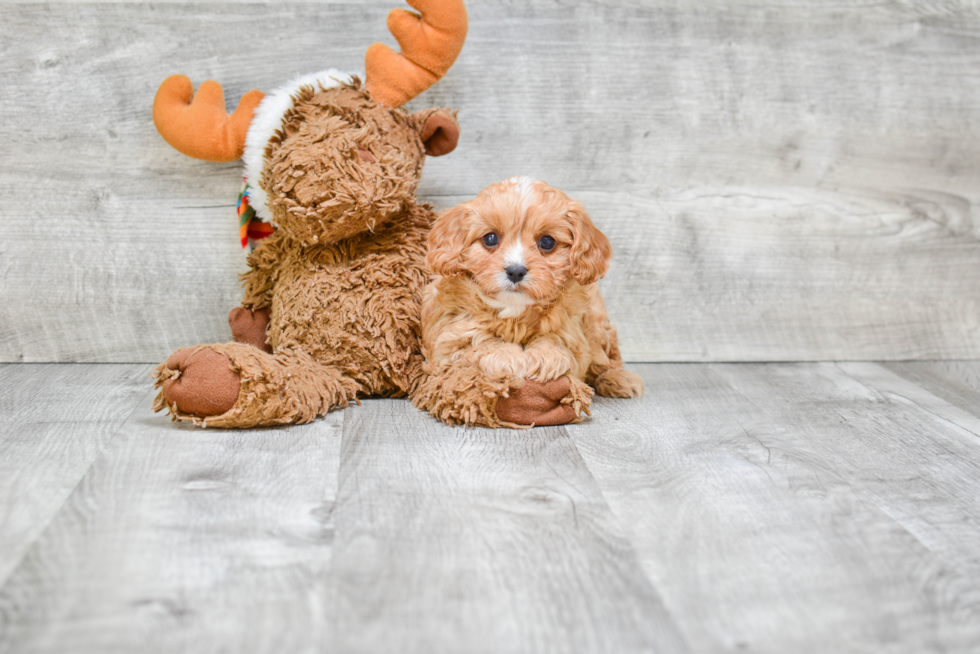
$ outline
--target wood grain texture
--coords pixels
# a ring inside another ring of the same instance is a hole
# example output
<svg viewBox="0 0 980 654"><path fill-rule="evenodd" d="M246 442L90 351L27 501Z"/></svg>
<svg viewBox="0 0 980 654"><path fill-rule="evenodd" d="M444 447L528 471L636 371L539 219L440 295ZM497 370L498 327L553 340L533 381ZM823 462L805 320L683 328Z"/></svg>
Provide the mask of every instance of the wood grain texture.
<svg viewBox="0 0 980 654"><path fill-rule="evenodd" d="M116 436L0 592L0 652L277 652L322 651L329 640L324 575L331 562L333 531L332 512L336 494L343 414L336 413L311 425L280 429L235 431L206 430L170 423L166 418L151 413L149 396Z"/></svg>
<svg viewBox="0 0 980 654"><path fill-rule="evenodd" d="M0 516L4 516L0 556L0 653L79 652L532 652L798 652L975 653L980 646L980 412L975 410L976 361L932 365L853 363L635 365L648 386L641 400L596 400L593 417L580 425L523 431L451 429L416 411L405 400L369 400L307 426L242 431L200 430L151 414L142 365L0 365ZM927 375L917 384L908 371Z"/></svg>
<svg viewBox="0 0 980 654"><path fill-rule="evenodd" d="M280 652L287 651L518 652L678 652L687 651L566 433L558 429L518 433L453 430L419 413L406 401L375 400L307 426L236 432L190 428L150 414L148 401L129 419L0 592L0 652Z"/></svg>
<svg viewBox="0 0 980 654"><path fill-rule="evenodd" d="M402 401L372 401L348 412L336 514L337 536L332 579L337 592L335 652L389 652L395 642L400 652L677 652L686 650L654 587L649 583L567 433L558 428L523 431L448 428Z"/></svg>
<svg viewBox="0 0 980 654"><path fill-rule="evenodd" d="M885 368L938 396L950 403L975 415L980 415L980 361L923 361L921 362L895 362L883 364Z"/></svg>
<svg viewBox="0 0 980 654"><path fill-rule="evenodd" d="M611 236L617 258L604 287L614 319L622 326L623 352L631 360L915 359L980 357L980 309L971 285L980 264L979 232L973 217L980 153L980 14L966 2L758 1L683 3L665 0L603 0L572 6L557 0L471 4L469 41L449 75L410 106L458 106L462 128L460 147L450 156L429 161L419 193L445 207L517 172L540 177L584 200L596 221ZM172 72L224 82L230 103L254 86L268 91L294 75L328 66L356 70L370 41L387 40L383 17L394 2L153 4L117 3L4 4L0 35L0 188L5 236L0 242L0 361L158 361L179 345L228 340L225 315L241 299L235 274L243 269L233 207L241 172L239 165L197 163L171 150L153 130L149 111L157 84Z"/></svg>
<svg viewBox="0 0 980 654"><path fill-rule="evenodd" d="M0 365L0 587L17 566L30 546L40 535L93 463L143 397L150 392L149 367L145 365L28 365Z"/></svg>
<svg viewBox="0 0 980 654"><path fill-rule="evenodd" d="M641 400L598 400L592 421L568 429L610 505L637 549L646 572L663 594L665 603L694 651L811 652L974 652L980 644L980 570L975 548L980 510L980 442L950 418L977 419L872 364L714 365L635 366L647 381L647 393Z"/></svg>
<svg viewBox="0 0 980 654"><path fill-rule="evenodd" d="M920 567L901 566L920 586L933 608L922 615L934 622L933 642L922 644L926 648L972 652L980 648L980 556L975 545L980 535L977 518L980 514L980 425L975 417L873 364L850 363L837 365L823 364L804 380L796 379L787 370L758 367L738 376L738 390L764 410L773 420L794 427L813 447L826 446L834 472L848 479L856 496L879 507L933 554L932 561ZM720 374L740 368L733 365Z"/></svg>

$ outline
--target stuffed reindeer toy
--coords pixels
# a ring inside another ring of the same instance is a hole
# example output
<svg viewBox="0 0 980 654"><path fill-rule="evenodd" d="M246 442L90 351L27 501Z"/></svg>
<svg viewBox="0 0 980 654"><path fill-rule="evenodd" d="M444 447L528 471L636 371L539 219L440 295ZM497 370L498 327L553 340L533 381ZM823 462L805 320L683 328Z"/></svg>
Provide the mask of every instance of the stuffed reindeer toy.
<svg viewBox="0 0 980 654"><path fill-rule="evenodd" d="M153 372L160 391L153 408L170 412L172 418L204 426L237 428L308 422L361 396L412 396L421 388L424 379L420 318L423 289L432 277L424 263L428 235L435 218L432 208L416 201L415 193L426 155L441 156L456 148L459 132L455 111L431 108L411 115L399 108L444 76L462 49L469 21L462 0L408 0L419 14L397 8L388 15L388 26L402 48L401 54L377 42L366 51L365 80L333 70L304 76L268 95L252 90L244 96L233 114L226 113L222 87L212 80L202 84L195 95L190 79L180 75L167 79L157 92L153 113L158 131L175 149L192 157L213 161L244 160L246 188L240 200L243 245L253 236L264 236L249 256L243 304L228 315L234 342L181 348ZM502 407L532 423L553 409L556 389L529 379L518 389L503 389Z"/></svg>
<svg viewBox="0 0 980 654"><path fill-rule="evenodd" d="M454 111L433 108L412 114L398 108L444 76L461 50L467 29L467 15L462 0L409 0L421 15L397 8L390 13L387 24L401 46L402 54L376 43L365 54L365 80L333 70L305 76L267 96L256 90L246 94L233 114L226 114L222 86L206 81L195 95L188 77L170 76L159 88L152 111L158 131L178 152L214 162L244 158L248 203L258 219L275 227L249 255L243 304L228 316L235 342L182 348L154 370L159 392L153 408L202 426L245 427L307 422L362 395L406 396L418 385L423 371L420 339L420 296L429 278L423 265L427 235L435 218L432 208L416 201L415 193L426 155L440 156L456 148L459 131Z"/></svg>

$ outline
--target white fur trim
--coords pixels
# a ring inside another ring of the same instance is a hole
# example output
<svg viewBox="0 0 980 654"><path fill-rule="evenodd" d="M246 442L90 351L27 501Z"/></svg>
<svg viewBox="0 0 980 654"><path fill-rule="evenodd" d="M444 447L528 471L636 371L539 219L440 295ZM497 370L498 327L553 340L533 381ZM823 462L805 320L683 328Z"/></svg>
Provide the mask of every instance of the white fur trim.
<svg viewBox="0 0 980 654"><path fill-rule="evenodd" d="M285 113L292 108L295 94L304 86L329 88L352 82L352 75L333 69L304 75L277 89L265 97L256 109L248 130L243 154L245 182L250 186L250 203L259 218L266 222L272 222L272 214L268 207L268 196L259 184L265 163L265 151L268 143L281 126Z"/></svg>

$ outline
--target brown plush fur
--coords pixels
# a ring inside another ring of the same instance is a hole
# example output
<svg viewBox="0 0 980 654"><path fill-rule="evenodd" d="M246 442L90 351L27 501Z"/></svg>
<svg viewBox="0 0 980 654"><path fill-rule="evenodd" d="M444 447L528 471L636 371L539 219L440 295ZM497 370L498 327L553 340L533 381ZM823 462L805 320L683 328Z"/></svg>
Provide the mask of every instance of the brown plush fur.
<svg viewBox="0 0 980 654"><path fill-rule="evenodd" d="M533 424L544 415L548 424L571 421L588 412L594 388L600 394L615 397L634 397L643 393L642 379L623 368L616 335L595 282L605 274L611 254L608 239L594 227L582 206L558 190L529 178L514 178L488 187L475 199L444 213L430 233L427 263L437 276L424 292L422 316L426 377L412 400L443 421L496 427ZM567 392L550 407L544 404L531 411L514 411L513 403L500 408L515 391L533 383L538 390L556 388L552 381L567 379ZM526 268L526 277L515 283L506 276L505 268L516 264ZM554 239L553 250L541 246L543 235ZM498 243L487 246L483 237L495 233Z"/></svg>
<svg viewBox="0 0 980 654"><path fill-rule="evenodd" d="M414 115L377 104L356 82L352 86L300 90L280 132L267 149L261 187L267 192L278 229L249 256L250 271L243 275L244 309L270 312L266 342L273 352L262 351L254 335L242 339L251 342L199 346L225 358L209 356L210 366L180 367L187 356L176 356L157 368L157 385L162 387L154 409L168 409L174 418L206 426L241 427L307 422L362 395L405 396L417 388L422 370L419 304L428 277L423 265L426 240L434 215L430 206L417 203L414 195L428 145L421 138L430 119L438 117L439 130L427 130L446 152L446 137L454 144L458 130L453 112L432 109ZM187 395L176 382L183 374L201 377L182 387L209 390L213 380L227 380L229 368L238 377L240 389L235 404L215 416L200 408L208 403Z"/></svg>

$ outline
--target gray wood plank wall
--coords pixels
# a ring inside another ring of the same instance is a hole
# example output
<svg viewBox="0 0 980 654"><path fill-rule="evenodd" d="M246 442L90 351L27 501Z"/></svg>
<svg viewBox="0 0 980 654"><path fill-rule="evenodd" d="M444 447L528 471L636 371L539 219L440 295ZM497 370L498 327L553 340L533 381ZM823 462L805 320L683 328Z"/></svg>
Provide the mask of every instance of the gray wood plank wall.
<svg viewBox="0 0 980 654"><path fill-rule="evenodd" d="M584 3L537 0L470 4L470 38L450 75L411 105L459 107L463 136L457 153L428 163L419 193L443 208L473 195L488 183L519 173L540 177L582 199L614 244L616 259L603 287L628 360L673 361L980 358L980 245L972 208L980 197L980 14L971 2L821 2L602 0ZM173 72L222 81L231 103L252 86L269 91L295 74L331 66L358 71L367 44L388 37L383 16L398 0L360 3L0 4L0 306L0 361L157 361L180 345L228 340L225 315L241 299L236 276L243 268L233 205L240 181L240 165L196 162L171 150L154 132L149 111L157 84Z"/></svg>

